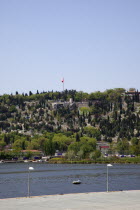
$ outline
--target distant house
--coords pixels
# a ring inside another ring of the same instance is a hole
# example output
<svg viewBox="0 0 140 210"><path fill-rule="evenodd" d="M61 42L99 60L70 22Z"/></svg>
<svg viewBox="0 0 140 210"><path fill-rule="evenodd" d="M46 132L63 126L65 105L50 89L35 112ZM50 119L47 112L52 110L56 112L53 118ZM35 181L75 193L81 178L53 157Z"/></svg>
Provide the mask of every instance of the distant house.
<svg viewBox="0 0 140 210"><path fill-rule="evenodd" d="M102 154L107 154L110 148L109 144L105 142L100 142L98 143L97 144L97 149L100 150Z"/></svg>
<svg viewBox="0 0 140 210"><path fill-rule="evenodd" d="M109 149L109 146L100 146L100 150L102 154L107 154Z"/></svg>
<svg viewBox="0 0 140 210"><path fill-rule="evenodd" d="M76 102L76 106L79 108L84 107L89 107L89 103L87 102Z"/></svg>
<svg viewBox="0 0 140 210"><path fill-rule="evenodd" d="M135 88L130 88L129 91L126 92L125 95L132 97L130 98L137 97L137 99L140 99L140 93L137 89L137 92Z"/></svg>
<svg viewBox="0 0 140 210"><path fill-rule="evenodd" d="M59 109L64 107L64 103L52 103L53 110L54 109Z"/></svg>
<svg viewBox="0 0 140 210"><path fill-rule="evenodd" d="M29 153L32 153L36 155L42 155L42 151L36 150L21 150L21 153L25 154L25 155Z"/></svg>
<svg viewBox="0 0 140 210"><path fill-rule="evenodd" d="M39 159L43 156L42 151L36 150L21 150L22 155L24 160L29 158L29 157L35 160L38 159Z"/></svg>
<svg viewBox="0 0 140 210"><path fill-rule="evenodd" d="M70 107L70 109L73 109L75 107L75 103L72 103L71 101L69 102L56 102L52 103L52 108L56 110L59 109L63 108Z"/></svg>
<svg viewBox="0 0 140 210"><path fill-rule="evenodd" d="M63 152L56 151L54 156L57 157L63 157L67 154L64 152Z"/></svg>

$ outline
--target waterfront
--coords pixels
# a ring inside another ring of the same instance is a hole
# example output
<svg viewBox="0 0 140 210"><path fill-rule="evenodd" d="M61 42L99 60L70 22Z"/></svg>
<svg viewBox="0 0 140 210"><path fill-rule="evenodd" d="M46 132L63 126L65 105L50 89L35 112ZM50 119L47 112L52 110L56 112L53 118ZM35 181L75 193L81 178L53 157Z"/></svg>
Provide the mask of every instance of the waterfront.
<svg viewBox="0 0 140 210"><path fill-rule="evenodd" d="M136 191L125 191L111 192L87 193L70 194L60 195L40 196L29 198L23 198L1 199L0 201L0 205L2 210L30 210L28 209L37 210L52 210L50 209L57 210L59 209L64 210L70 210L74 209L79 210L90 210L94 209L103 210L135 210L139 210L140 208L140 204L139 199L140 195L140 191Z"/></svg>
<svg viewBox="0 0 140 210"><path fill-rule="evenodd" d="M0 198L22 197L26 197L27 195L28 168L30 166L34 167L35 170L31 172L30 177L30 192L32 196L43 195L63 194L72 193L97 192L101 192L106 191L106 165L102 164L57 164L35 163L13 163L9 164L5 163L0 165ZM140 164L125 164L123 165L119 164L115 164L109 168L109 191L132 190L140 190ZM78 185L73 185L72 181L78 179L82 180L82 184Z"/></svg>

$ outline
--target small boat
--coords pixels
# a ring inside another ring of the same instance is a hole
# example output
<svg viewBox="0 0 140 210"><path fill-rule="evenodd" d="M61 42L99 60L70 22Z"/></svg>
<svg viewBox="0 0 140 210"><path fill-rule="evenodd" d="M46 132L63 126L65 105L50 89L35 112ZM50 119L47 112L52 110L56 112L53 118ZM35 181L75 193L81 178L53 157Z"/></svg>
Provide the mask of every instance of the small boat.
<svg viewBox="0 0 140 210"><path fill-rule="evenodd" d="M75 181L71 182L74 184L81 184L81 181L79 180Z"/></svg>

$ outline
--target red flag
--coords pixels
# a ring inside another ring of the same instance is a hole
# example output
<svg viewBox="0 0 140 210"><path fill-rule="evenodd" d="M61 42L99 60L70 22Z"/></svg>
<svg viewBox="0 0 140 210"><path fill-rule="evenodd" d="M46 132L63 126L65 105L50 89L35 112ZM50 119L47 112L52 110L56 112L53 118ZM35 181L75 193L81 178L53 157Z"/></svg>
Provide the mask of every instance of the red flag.
<svg viewBox="0 0 140 210"><path fill-rule="evenodd" d="M63 83L64 83L64 78L60 81Z"/></svg>

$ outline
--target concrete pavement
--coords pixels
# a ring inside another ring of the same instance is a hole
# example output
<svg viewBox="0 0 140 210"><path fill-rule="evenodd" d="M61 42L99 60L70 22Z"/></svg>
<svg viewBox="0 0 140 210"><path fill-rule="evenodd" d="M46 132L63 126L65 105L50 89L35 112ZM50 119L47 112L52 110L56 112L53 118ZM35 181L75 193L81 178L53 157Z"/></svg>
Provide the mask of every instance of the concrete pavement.
<svg viewBox="0 0 140 210"><path fill-rule="evenodd" d="M132 210L139 210L140 208L140 190L136 190L134 191L130 191L108 192L103 192L85 193L71 194L59 195L37 196L29 198L19 198L1 199L0 202L0 209L3 210L74 210L72 209L79 210Z"/></svg>

